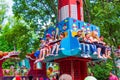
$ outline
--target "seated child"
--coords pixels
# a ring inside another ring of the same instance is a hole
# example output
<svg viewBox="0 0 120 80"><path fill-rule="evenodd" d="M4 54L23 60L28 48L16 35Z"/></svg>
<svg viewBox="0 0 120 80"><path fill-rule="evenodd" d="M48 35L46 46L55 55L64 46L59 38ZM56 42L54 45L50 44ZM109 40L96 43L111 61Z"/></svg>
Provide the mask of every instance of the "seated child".
<svg viewBox="0 0 120 80"><path fill-rule="evenodd" d="M110 59L112 59L111 56L111 47L110 46L106 44L106 57Z"/></svg>
<svg viewBox="0 0 120 80"><path fill-rule="evenodd" d="M85 48L85 53L84 57L91 57L90 54L90 46L91 42L90 37L90 33L86 33L84 38Z"/></svg>
<svg viewBox="0 0 120 80"><path fill-rule="evenodd" d="M60 42L58 42L54 44L53 46L52 53L53 56L54 52L57 53L54 55L57 56L58 54L59 49L60 45ZM56 39L56 40L60 41L58 40L62 40L65 36L65 34L63 33L61 33L59 39ZM53 40L55 40L55 39L54 37ZM56 52L55 51L56 49Z"/></svg>
<svg viewBox="0 0 120 80"><path fill-rule="evenodd" d="M44 60L46 53L47 55L48 50L46 46L46 41L44 39L40 39L40 44L41 42L40 47L40 51L39 58L33 63L36 63L40 61Z"/></svg>
<svg viewBox="0 0 120 80"><path fill-rule="evenodd" d="M53 46L49 44L54 40L52 40L52 36L50 34L46 34L46 48L48 49L47 56L49 56L51 52L51 50Z"/></svg>

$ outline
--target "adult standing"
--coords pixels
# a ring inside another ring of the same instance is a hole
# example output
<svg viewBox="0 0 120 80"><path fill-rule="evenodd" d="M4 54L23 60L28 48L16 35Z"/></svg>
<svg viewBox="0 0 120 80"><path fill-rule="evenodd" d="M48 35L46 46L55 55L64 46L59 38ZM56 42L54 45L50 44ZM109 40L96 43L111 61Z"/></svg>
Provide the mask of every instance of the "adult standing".
<svg viewBox="0 0 120 80"><path fill-rule="evenodd" d="M29 80L33 80L33 76L31 75L27 78L29 78Z"/></svg>
<svg viewBox="0 0 120 80"><path fill-rule="evenodd" d="M22 80L21 77L17 71L15 73L15 78L14 76L13 80Z"/></svg>
<svg viewBox="0 0 120 80"><path fill-rule="evenodd" d="M85 80L97 80L94 76L94 74L93 73L89 73L91 74L84 79Z"/></svg>
<svg viewBox="0 0 120 80"><path fill-rule="evenodd" d="M119 80L118 77L111 72L110 73L109 80Z"/></svg>

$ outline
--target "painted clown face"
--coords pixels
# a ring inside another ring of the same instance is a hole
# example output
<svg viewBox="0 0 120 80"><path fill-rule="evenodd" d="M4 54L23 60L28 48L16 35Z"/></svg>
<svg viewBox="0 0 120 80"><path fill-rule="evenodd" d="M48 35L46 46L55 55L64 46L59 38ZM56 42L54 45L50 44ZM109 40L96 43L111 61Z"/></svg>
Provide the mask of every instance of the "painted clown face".
<svg viewBox="0 0 120 80"><path fill-rule="evenodd" d="M75 31L77 31L78 27L76 24L73 24L72 29Z"/></svg>
<svg viewBox="0 0 120 80"><path fill-rule="evenodd" d="M67 28L67 26L65 24L63 27L63 30L66 30Z"/></svg>
<svg viewBox="0 0 120 80"><path fill-rule="evenodd" d="M90 28L87 28L86 31L88 33L90 33Z"/></svg>
<svg viewBox="0 0 120 80"><path fill-rule="evenodd" d="M86 30L85 26L82 26L83 33L84 31L86 33L87 30Z"/></svg>

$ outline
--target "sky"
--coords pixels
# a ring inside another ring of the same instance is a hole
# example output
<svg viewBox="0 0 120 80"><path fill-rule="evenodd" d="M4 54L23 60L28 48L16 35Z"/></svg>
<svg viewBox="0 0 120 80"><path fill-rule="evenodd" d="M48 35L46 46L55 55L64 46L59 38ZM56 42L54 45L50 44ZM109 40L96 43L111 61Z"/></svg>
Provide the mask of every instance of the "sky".
<svg viewBox="0 0 120 80"><path fill-rule="evenodd" d="M5 4L9 5L8 6L7 11L5 15L9 17L12 16L13 16L12 8L13 2L12 0L5 0ZM9 21L7 20L9 19L5 18L2 24L3 25L4 25Z"/></svg>
<svg viewBox="0 0 120 80"><path fill-rule="evenodd" d="M9 7L8 8L6 16L7 15L8 16L12 16L13 15L12 10L13 1L11 0L5 0Z"/></svg>
<svg viewBox="0 0 120 80"><path fill-rule="evenodd" d="M8 5L8 10L7 8L6 16L7 16L10 17L8 16L13 16L12 8L13 2L14 4L13 0L5 0L5 3ZM6 18L3 22L3 25L5 25L8 21ZM50 19L49 22L46 24L49 25L50 23ZM45 25L44 25L41 27L45 28ZM40 22L39 20L38 22ZM4 1L4 0L3 0L3 1Z"/></svg>

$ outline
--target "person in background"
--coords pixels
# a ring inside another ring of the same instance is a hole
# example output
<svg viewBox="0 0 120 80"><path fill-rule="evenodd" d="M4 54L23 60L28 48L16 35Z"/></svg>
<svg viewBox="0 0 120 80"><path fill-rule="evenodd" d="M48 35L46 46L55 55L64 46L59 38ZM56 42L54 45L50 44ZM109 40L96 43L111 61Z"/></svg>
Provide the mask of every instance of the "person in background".
<svg viewBox="0 0 120 80"><path fill-rule="evenodd" d="M53 80L57 80L57 78L55 74L52 79Z"/></svg>
<svg viewBox="0 0 120 80"><path fill-rule="evenodd" d="M115 55L116 57L120 57L120 44L117 49L115 51Z"/></svg>
<svg viewBox="0 0 120 80"><path fill-rule="evenodd" d="M111 47L110 46L106 44L106 57L110 59L112 59L111 56Z"/></svg>
<svg viewBox="0 0 120 80"><path fill-rule="evenodd" d="M118 77L111 72L113 71L110 71L109 76L109 80L118 80Z"/></svg>
<svg viewBox="0 0 120 80"><path fill-rule="evenodd" d="M97 80L94 76L94 75L95 74L91 73L83 80Z"/></svg>
<svg viewBox="0 0 120 80"><path fill-rule="evenodd" d="M15 80L22 80L20 74L19 76L18 72L15 72Z"/></svg>
<svg viewBox="0 0 120 80"><path fill-rule="evenodd" d="M31 74L28 78L29 80L33 80L33 76Z"/></svg>
<svg viewBox="0 0 120 80"><path fill-rule="evenodd" d="M42 78L41 76L39 80L44 80L43 76Z"/></svg>

